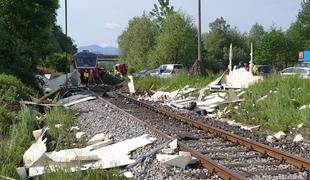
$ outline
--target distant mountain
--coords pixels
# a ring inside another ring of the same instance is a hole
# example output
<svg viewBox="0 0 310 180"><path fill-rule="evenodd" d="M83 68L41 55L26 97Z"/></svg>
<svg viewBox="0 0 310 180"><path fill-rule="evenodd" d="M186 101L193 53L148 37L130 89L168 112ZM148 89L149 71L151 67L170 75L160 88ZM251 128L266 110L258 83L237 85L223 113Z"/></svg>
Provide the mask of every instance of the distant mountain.
<svg viewBox="0 0 310 180"><path fill-rule="evenodd" d="M119 49L114 47L106 47L104 48L100 46L96 45L90 45L88 46L84 46L78 47L78 52L82 52L83 50L87 50L94 53L98 54L111 55L119 55L120 53L119 54Z"/></svg>

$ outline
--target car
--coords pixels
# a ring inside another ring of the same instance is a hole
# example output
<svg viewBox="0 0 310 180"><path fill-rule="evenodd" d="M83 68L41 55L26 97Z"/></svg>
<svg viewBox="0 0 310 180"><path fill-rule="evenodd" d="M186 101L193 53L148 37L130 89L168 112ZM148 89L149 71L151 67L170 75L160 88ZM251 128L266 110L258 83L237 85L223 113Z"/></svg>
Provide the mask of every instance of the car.
<svg viewBox="0 0 310 180"><path fill-rule="evenodd" d="M160 70L158 69L153 69L147 72L150 76L159 76L160 74Z"/></svg>
<svg viewBox="0 0 310 180"><path fill-rule="evenodd" d="M176 75L176 71L171 69L168 69L166 70L159 75L161 78L169 78L173 76L175 73Z"/></svg>
<svg viewBox="0 0 310 180"><path fill-rule="evenodd" d="M306 67L288 67L290 68L283 69L280 73L281 75L286 76L292 76L302 78L310 78L310 68Z"/></svg>
<svg viewBox="0 0 310 180"><path fill-rule="evenodd" d="M276 72L275 68L274 66L264 65L257 65L257 69L258 73L260 76L266 76L264 77L269 76L272 74Z"/></svg>
<svg viewBox="0 0 310 180"><path fill-rule="evenodd" d="M144 69L140 71L139 72L134 74L134 76L144 77L145 76L150 74L147 72L151 71L148 69Z"/></svg>

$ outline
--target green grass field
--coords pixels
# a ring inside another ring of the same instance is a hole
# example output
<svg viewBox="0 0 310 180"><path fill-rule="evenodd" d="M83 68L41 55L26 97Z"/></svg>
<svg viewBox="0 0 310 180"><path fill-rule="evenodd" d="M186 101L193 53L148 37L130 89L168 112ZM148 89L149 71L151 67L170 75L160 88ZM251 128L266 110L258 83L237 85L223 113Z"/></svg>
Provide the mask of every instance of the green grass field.
<svg viewBox="0 0 310 180"><path fill-rule="evenodd" d="M291 128L296 127L299 123L303 123L306 125L302 130L305 134L310 135L310 109L298 110L304 105L310 105L310 79L301 79L290 77L275 76L258 83L250 87L247 91L245 97L245 102L243 102L238 110L233 110L228 117L251 124L260 124L264 128L276 131L283 131L288 132ZM260 101L257 100L267 95L267 97Z"/></svg>

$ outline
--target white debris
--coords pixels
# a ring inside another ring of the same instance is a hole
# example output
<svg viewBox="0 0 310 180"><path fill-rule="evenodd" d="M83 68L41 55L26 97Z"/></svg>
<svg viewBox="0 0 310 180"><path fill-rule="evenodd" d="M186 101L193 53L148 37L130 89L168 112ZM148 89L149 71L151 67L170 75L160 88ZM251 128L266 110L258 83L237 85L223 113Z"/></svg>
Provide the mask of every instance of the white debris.
<svg viewBox="0 0 310 180"><path fill-rule="evenodd" d="M253 129L257 129L261 126L260 125L254 126L250 126L252 127L242 125L240 128L245 130L252 131Z"/></svg>
<svg viewBox="0 0 310 180"><path fill-rule="evenodd" d="M59 128L58 129L64 126L61 124L57 124L56 123L55 128Z"/></svg>
<svg viewBox="0 0 310 180"><path fill-rule="evenodd" d="M29 149L25 152L23 156L24 166L28 168L29 167L30 167L37 161L41 158L46 151L47 150L46 146L45 142L46 144L47 139L42 140L44 133L44 131L41 136L38 138L37 142L31 145Z"/></svg>
<svg viewBox="0 0 310 180"><path fill-rule="evenodd" d="M259 102L267 98L269 96L267 95L264 96L256 101L257 102Z"/></svg>
<svg viewBox="0 0 310 180"><path fill-rule="evenodd" d="M173 142L170 142L168 146L172 149L174 149L174 150L178 148L178 146L177 142L178 142L176 138L175 140L171 141Z"/></svg>
<svg viewBox="0 0 310 180"><path fill-rule="evenodd" d="M25 180L28 179L28 175L25 167L19 167L17 168L16 169L17 173L21 178L21 179Z"/></svg>
<svg viewBox="0 0 310 180"><path fill-rule="evenodd" d="M303 105L303 106L298 109L301 110L310 109L310 105Z"/></svg>
<svg viewBox="0 0 310 180"><path fill-rule="evenodd" d="M274 138L273 140L274 136L269 135L268 137L267 135L266 141L270 142L270 143L274 142Z"/></svg>
<svg viewBox="0 0 310 180"><path fill-rule="evenodd" d="M103 147L113 144L113 140L111 139L106 140L101 142L96 143L86 147L86 149L90 150L90 151L102 148Z"/></svg>
<svg viewBox="0 0 310 180"><path fill-rule="evenodd" d="M77 149L71 149L63 150L56 152L54 152L46 153L46 156L55 162L64 163L66 163L74 161L86 161L99 160L100 158L94 153L85 148L83 149L79 149L75 148Z"/></svg>
<svg viewBox="0 0 310 180"><path fill-rule="evenodd" d="M85 132L77 132L75 136L77 138L75 139L80 139L85 137L86 133L85 135Z"/></svg>
<svg viewBox="0 0 310 180"><path fill-rule="evenodd" d="M192 159L191 154L188 152L179 152L179 155L171 155L157 154L156 156L157 160L163 164L173 166L179 167L183 169L187 166Z"/></svg>
<svg viewBox="0 0 310 180"><path fill-rule="evenodd" d="M73 105L76 104L81 103L87 101L96 99L96 97L92 96L88 97L86 97L75 101L71 102L68 103L63 105L64 107L68 107Z"/></svg>
<svg viewBox="0 0 310 180"><path fill-rule="evenodd" d="M92 137L88 142L88 144L95 144L100 142L105 141L110 139L109 136L106 135L102 133L98 134Z"/></svg>
<svg viewBox="0 0 310 180"><path fill-rule="evenodd" d="M124 176L128 179L133 179L134 177L133 173L128 171L129 172L124 172Z"/></svg>
<svg viewBox="0 0 310 180"><path fill-rule="evenodd" d="M71 165L67 172L74 172L83 170L94 169L104 169L123 166L136 162L130 158L129 153L139 148L152 143L149 139L149 135L144 135L142 136L130 139L108 146L97 149L91 151L91 155L96 155L100 160L93 162L79 162L81 163ZM33 177L44 174L44 168L48 168L50 172L55 172L59 168L61 164L53 163L53 164L34 167L29 168L29 177ZM83 148L85 152L89 152L90 147ZM85 159L80 157L78 158ZM58 159L61 160L61 158ZM88 155L90 154L85 154ZM63 157L66 158L68 157Z"/></svg>
<svg viewBox="0 0 310 180"><path fill-rule="evenodd" d="M32 134L36 142L38 139L39 139L43 132L43 129L38 129L40 130L36 130L32 132Z"/></svg>
<svg viewBox="0 0 310 180"><path fill-rule="evenodd" d="M175 153L175 149L171 148L164 148L166 149L162 149L161 152L165 154L174 154Z"/></svg>
<svg viewBox="0 0 310 180"><path fill-rule="evenodd" d="M298 124L297 127L298 128L302 128L304 125L304 123L300 123L302 124Z"/></svg>
<svg viewBox="0 0 310 180"><path fill-rule="evenodd" d="M128 76L128 77L130 81L129 83L128 81L128 86L130 94L135 94L136 90L135 92L135 88L134 83L133 76L129 75L131 76Z"/></svg>
<svg viewBox="0 0 310 180"><path fill-rule="evenodd" d="M286 136L286 134L284 132L280 131L278 133L274 134L274 137L279 140L280 139Z"/></svg>
<svg viewBox="0 0 310 180"><path fill-rule="evenodd" d="M81 129L77 126L73 126L75 127L71 127L70 130L72 132L76 132L80 130Z"/></svg>
<svg viewBox="0 0 310 180"><path fill-rule="evenodd" d="M303 136L300 134L298 134L298 136L297 134L293 140L293 142L300 142L304 140Z"/></svg>

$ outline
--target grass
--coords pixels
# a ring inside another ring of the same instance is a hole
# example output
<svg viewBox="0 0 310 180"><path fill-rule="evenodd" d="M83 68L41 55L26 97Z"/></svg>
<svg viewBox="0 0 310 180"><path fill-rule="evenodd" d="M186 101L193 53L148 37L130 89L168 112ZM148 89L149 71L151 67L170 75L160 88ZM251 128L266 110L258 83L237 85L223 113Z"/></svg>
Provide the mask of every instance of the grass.
<svg viewBox="0 0 310 180"><path fill-rule="evenodd" d="M55 180L53 179L62 180L74 180L78 179L89 180L93 180L97 179L104 180L109 180L111 179L116 180L120 180L127 179L124 177L119 175L119 171L116 169L114 170L94 170L82 171L74 173L67 173L63 171L61 171L54 173L48 173L36 178L38 180Z"/></svg>
<svg viewBox="0 0 310 180"><path fill-rule="evenodd" d="M245 102L243 102L238 110L233 110L228 117L251 124L259 124L263 127L275 131L283 131L288 132L291 128L295 127L300 123L304 123L306 128L302 129L307 136L310 132L310 109L300 110L298 109L304 105L310 105L310 79L303 79L283 77L277 75L266 80L260 82L250 87L247 91L245 97ZM266 95L268 96L264 100L258 101L258 100Z"/></svg>
<svg viewBox="0 0 310 180"><path fill-rule="evenodd" d="M4 140L0 141L1 146L0 147L0 175L16 178L20 177L16 172L16 168L23 165L22 158L23 153L30 147L32 139L32 132L37 126L35 118L37 114L37 112L28 108L24 107L18 114L19 122L16 124L12 125L12 130L9 137Z"/></svg>
<svg viewBox="0 0 310 180"><path fill-rule="evenodd" d="M186 74L179 74L177 75L176 75L171 78L162 78L154 76L138 77L135 78L134 81L137 92L144 93L144 92L148 92L151 90L157 91L158 90L167 91L171 91L184 88L187 85L194 88L200 89L204 87L212 81L218 77L214 74L211 74L207 77L193 76Z"/></svg>

